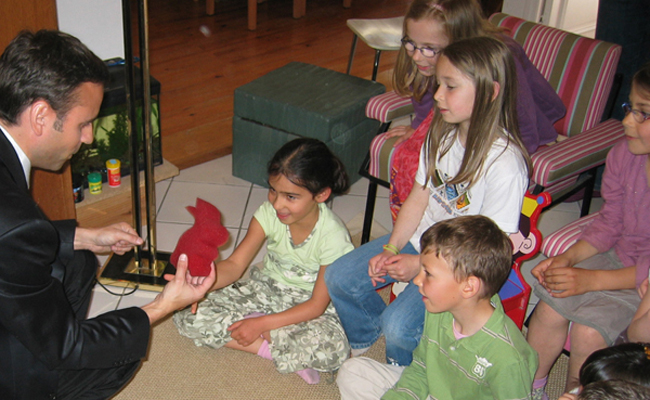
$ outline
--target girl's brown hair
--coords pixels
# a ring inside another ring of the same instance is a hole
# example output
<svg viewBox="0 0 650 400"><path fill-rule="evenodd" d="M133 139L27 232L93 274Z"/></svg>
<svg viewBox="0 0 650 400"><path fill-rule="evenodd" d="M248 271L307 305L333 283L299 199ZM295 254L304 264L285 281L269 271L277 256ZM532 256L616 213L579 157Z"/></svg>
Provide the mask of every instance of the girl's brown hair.
<svg viewBox="0 0 650 400"><path fill-rule="evenodd" d="M520 151L527 164L529 175L532 170L530 159L520 137L516 110L517 92L516 69L512 54L504 43L492 37L476 37L455 42L443 50L440 56L448 59L452 65L474 82L475 96L463 158L458 173L447 183L452 184L467 183L469 188L484 172L484 163L493 144L499 138L505 139L507 146L513 146ZM434 176L438 160L448 152L453 143L457 125L445 122L436 105L434 117L425 143L426 147L428 164L427 182ZM498 84L498 94L494 95Z"/></svg>
<svg viewBox="0 0 650 400"><path fill-rule="evenodd" d="M638 94L645 98L650 99L650 62L643 65L634 75L632 81L633 86L637 86L636 87L637 92L642 92Z"/></svg>
<svg viewBox="0 0 650 400"><path fill-rule="evenodd" d="M490 36L500 31L484 19L478 0L415 0L410 4L405 16L403 28L403 36L408 37L407 28L407 20L419 21L425 19L435 20L443 24L446 33L450 44L463 39L482 36ZM419 101L429 88L436 85L435 76L428 77L421 75L412 59L407 53L403 45L399 51L393 75L393 86L395 91L402 96L413 97Z"/></svg>
<svg viewBox="0 0 650 400"><path fill-rule="evenodd" d="M326 188L330 188L333 196L344 194L350 188L349 179L343 163L322 141L311 138L299 138L286 143L277 151L269 162L267 168L267 172L270 177L282 174L295 185L305 188L315 197Z"/></svg>

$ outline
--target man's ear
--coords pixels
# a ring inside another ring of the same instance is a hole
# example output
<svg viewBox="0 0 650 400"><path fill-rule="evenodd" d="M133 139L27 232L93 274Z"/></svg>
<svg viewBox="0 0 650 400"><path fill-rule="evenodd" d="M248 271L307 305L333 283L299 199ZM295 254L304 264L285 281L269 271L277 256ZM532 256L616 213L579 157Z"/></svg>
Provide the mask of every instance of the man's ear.
<svg viewBox="0 0 650 400"><path fill-rule="evenodd" d="M494 89L492 97L492 101L494 101L497 97L500 92L500 85L497 81L493 82L493 87Z"/></svg>
<svg viewBox="0 0 650 400"><path fill-rule="evenodd" d="M53 122L50 118L56 118L56 114L47 101L43 100L37 100L30 105L26 112L28 112L29 123L35 135L40 136L46 131L46 127Z"/></svg>
<svg viewBox="0 0 650 400"><path fill-rule="evenodd" d="M331 188L327 187L324 189L314 197L315 199L318 203L322 203L328 200L332 192Z"/></svg>
<svg viewBox="0 0 650 400"><path fill-rule="evenodd" d="M478 277L474 276L470 276L465 279L465 284L462 289L462 296L467 299L472 297L480 293L482 288L483 283Z"/></svg>

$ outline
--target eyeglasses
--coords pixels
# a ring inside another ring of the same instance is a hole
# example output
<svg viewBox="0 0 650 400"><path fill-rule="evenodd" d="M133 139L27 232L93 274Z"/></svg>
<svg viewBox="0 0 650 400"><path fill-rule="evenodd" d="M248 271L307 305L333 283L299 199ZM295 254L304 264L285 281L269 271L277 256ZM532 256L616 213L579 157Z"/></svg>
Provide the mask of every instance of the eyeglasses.
<svg viewBox="0 0 650 400"><path fill-rule="evenodd" d="M401 39L402 44L406 50L406 51L410 52L414 52L418 49L424 57L428 58L432 58L439 54L443 49L435 49L428 47L417 47L414 42L405 37Z"/></svg>
<svg viewBox="0 0 650 400"><path fill-rule="evenodd" d="M650 119L650 114L641 111L637 109L633 109L631 105L628 103L623 103L622 105L625 115L629 114L631 112L636 122L640 124L646 121L646 120Z"/></svg>

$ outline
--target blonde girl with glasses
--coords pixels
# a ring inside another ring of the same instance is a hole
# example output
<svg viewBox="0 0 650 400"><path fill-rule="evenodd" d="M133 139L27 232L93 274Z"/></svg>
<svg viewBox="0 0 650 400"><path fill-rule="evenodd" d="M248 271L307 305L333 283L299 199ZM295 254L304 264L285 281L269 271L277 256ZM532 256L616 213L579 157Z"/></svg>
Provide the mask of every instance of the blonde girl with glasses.
<svg viewBox="0 0 650 400"><path fill-rule="evenodd" d="M401 207L411 190L416 172L419 152L431 122L436 84L436 66L439 52L453 42L469 38L486 36L495 37L505 42L515 56L518 86L517 95L517 110L521 137L527 151L531 154L541 145L555 141L558 135L552 124L565 115L565 107L556 93L527 57L522 47L513 40L499 33L498 29L483 18L480 6L476 0L414 0L410 5L405 16L403 29L404 35L393 75L393 88L398 94L411 98L415 111L415 115L410 125L392 128L385 134L387 138L398 136L392 165L390 206L394 222Z"/></svg>

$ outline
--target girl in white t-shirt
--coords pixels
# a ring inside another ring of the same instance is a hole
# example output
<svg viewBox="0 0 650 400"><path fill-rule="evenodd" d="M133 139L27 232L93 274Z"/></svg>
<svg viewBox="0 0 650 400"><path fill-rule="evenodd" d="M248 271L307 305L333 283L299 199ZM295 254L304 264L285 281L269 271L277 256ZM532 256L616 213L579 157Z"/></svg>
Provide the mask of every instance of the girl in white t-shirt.
<svg viewBox="0 0 650 400"><path fill-rule="evenodd" d="M217 348L224 346L256 354L273 361L278 371L282 373L295 372L308 383L319 383L319 371L331 372L338 369L348 356L350 350L345 334L328 295L323 278L326 266L353 249L347 228L325 204L330 196L344 193L350 187L343 164L323 143L315 139L296 139L286 144L275 154L268 167L269 187L268 199L254 214L245 237L228 258L216 264L217 279L206 299L193 308L176 313L173 319L181 334L193 339L196 345ZM250 279L240 279L266 240L267 246L263 269L251 268Z"/></svg>
<svg viewBox="0 0 650 400"><path fill-rule="evenodd" d="M394 302L386 306L374 289L397 281L410 282L419 272L419 240L422 233L438 221L462 215L480 214L492 218L505 233L517 232L523 197L528 184L529 158L520 140L516 111L516 74L514 60L507 46L498 40L490 37L479 37L454 42L442 51L436 66L436 79L439 86L435 94L435 115L421 152L420 162L413 189L401 209L391 234L368 243L339 259L328 268L325 279L330 295L345 329L354 355L361 354L383 334L386 338L387 362L399 365L410 365L411 355L421 336L424 317L424 307L416 285L410 283Z"/></svg>

